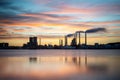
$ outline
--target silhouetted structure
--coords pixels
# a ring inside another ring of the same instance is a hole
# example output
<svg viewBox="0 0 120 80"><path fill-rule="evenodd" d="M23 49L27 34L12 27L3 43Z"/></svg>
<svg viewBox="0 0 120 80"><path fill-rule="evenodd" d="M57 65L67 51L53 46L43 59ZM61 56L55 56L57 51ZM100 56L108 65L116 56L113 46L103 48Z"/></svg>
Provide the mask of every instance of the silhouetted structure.
<svg viewBox="0 0 120 80"><path fill-rule="evenodd" d="M23 45L23 49L24 48L36 49L38 46L37 37L29 37L29 42L28 43Z"/></svg>
<svg viewBox="0 0 120 80"><path fill-rule="evenodd" d="M73 38L72 43L71 41L71 46L76 46L76 38Z"/></svg>
<svg viewBox="0 0 120 80"><path fill-rule="evenodd" d="M80 31L79 33L79 44L78 44L80 47L81 43L81 39L80 41L81 36L80 35Z"/></svg>
<svg viewBox="0 0 120 80"><path fill-rule="evenodd" d="M29 43L32 45L37 46L38 45L37 41L37 37L30 37L29 39Z"/></svg>
<svg viewBox="0 0 120 80"><path fill-rule="evenodd" d="M77 44L77 34L75 32L74 37L74 46L78 45Z"/></svg>
<svg viewBox="0 0 120 80"><path fill-rule="evenodd" d="M59 42L59 46L63 46L63 40L60 39Z"/></svg>
<svg viewBox="0 0 120 80"><path fill-rule="evenodd" d="M65 46L67 46L67 36L65 36Z"/></svg>
<svg viewBox="0 0 120 80"><path fill-rule="evenodd" d="M85 45L87 45L87 32L85 32Z"/></svg>
<svg viewBox="0 0 120 80"><path fill-rule="evenodd" d="M7 43L0 43L0 48L8 48L9 44Z"/></svg>
<svg viewBox="0 0 120 80"><path fill-rule="evenodd" d="M40 38L40 43L38 46L37 37L29 37L29 42L26 43L28 44L23 44L23 46L22 47L16 46L9 46L9 44L7 43L0 43L0 49L120 49L120 42L112 43L102 44L96 43L93 45L88 45L87 42L87 34L85 31L85 44L80 45L80 34L79 37L79 43L77 46L77 35L78 31L74 36L74 37L71 42L71 45L68 45L67 42L67 37L72 37L73 35L74 34L70 34L66 36L65 37L65 44L63 47L63 41L61 38L59 41L59 45L52 45L50 44L46 45L48 44L42 45L41 44L41 40Z"/></svg>
<svg viewBox="0 0 120 80"><path fill-rule="evenodd" d="M39 45L41 45L41 38L39 38Z"/></svg>

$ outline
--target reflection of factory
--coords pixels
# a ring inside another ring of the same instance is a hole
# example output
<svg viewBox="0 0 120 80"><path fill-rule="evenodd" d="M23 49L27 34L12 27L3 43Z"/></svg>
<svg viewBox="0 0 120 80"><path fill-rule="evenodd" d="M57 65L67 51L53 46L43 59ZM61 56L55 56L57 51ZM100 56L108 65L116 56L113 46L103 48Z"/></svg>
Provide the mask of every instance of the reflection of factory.
<svg viewBox="0 0 120 80"><path fill-rule="evenodd" d="M85 65L85 66L88 64L87 61L88 63L87 56L81 56L83 57L77 56L76 57L74 56L75 57L70 56L64 57L66 56L56 57L58 56L52 57L47 57L43 56L45 57L31 57L29 58L29 62L41 63L50 62L48 63L53 62L60 63L58 62L65 63L72 63L80 66L81 65Z"/></svg>
<svg viewBox="0 0 120 80"><path fill-rule="evenodd" d="M81 59L80 57L73 57L67 56L69 57L62 57L64 56L59 57L55 56L56 57L30 57L29 60L31 62L36 62L40 63L45 62L56 62L69 63L80 63ZM86 58L85 58L85 60L88 60ZM85 61L85 62L86 62L86 61Z"/></svg>
<svg viewBox="0 0 120 80"><path fill-rule="evenodd" d="M96 64L88 62L87 56L81 56L83 57L78 56L74 57L69 56L67 57L62 57L64 56L59 57L55 56L57 57L47 57L43 56L45 57L30 57L29 60L30 63L39 63L37 64L44 63L58 63L69 64L74 65L80 69L81 71L81 69L85 69L90 72L97 72L95 71L99 72L103 72L107 71L107 66L105 64L101 64L97 65L99 63L94 63Z"/></svg>

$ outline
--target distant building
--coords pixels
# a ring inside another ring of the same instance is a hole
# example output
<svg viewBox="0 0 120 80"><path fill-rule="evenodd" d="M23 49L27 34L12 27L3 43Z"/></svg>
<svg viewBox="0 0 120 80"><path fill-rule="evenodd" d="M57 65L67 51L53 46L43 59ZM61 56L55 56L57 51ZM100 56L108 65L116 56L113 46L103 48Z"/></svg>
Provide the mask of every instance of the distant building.
<svg viewBox="0 0 120 80"><path fill-rule="evenodd" d="M38 45L37 38L38 37L31 37L29 38L29 42L32 46L33 45L37 46Z"/></svg>
<svg viewBox="0 0 120 80"><path fill-rule="evenodd" d="M99 48L99 43L95 43L94 46L95 48Z"/></svg>
<svg viewBox="0 0 120 80"><path fill-rule="evenodd" d="M7 43L0 43L0 48L8 48L9 44Z"/></svg>
<svg viewBox="0 0 120 80"><path fill-rule="evenodd" d="M76 46L77 42L76 44L76 38L73 38L72 43L71 41L71 46Z"/></svg>
<svg viewBox="0 0 120 80"><path fill-rule="evenodd" d="M37 37L29 37L29 42L26 43L28 44L24 44L23 47L24 48L37 48L38 46Z"/></svg>

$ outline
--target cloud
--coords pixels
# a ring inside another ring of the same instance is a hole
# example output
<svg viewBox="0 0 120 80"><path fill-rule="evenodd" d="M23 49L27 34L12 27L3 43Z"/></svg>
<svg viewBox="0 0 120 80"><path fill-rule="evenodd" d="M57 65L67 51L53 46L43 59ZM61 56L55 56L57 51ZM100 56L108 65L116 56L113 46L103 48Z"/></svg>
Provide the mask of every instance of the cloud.
<svg viewBox="0 0 120 80"><path fill-rule="evenodd" d="M8 35L8 31L4 28L0 28L0 36L4 36Z"/></svg>
<svg viewBox="0 0 120 80"><path fill-rule="evenodd" d="M53 14L89 14L95 12L96 9L94 9L82 8L74 6L68 5L64 5L60 6L57 6L57 9L53 11L46 12L44 13Z"/></svg>
<svg viewBox="0 0 120 80"><path fill-rule="evenodd" d="M43 3L52 5L53 4L53 6L49 6L44 5L46 10L41 11L39 10L35 12L32 10L32 6L26 6L25 9L22 7L18 7L18 6L13 4L14 0L0 0L0 26L5 26L9 27L13 26L14 28L11 28L11 31L16 32L21 32L19 33L25 32L27 33L28 31L32 33L32 32L25 28L18 28L16 29L15 27L20 27L27 26L30 28L32 28L33 33L36 32L51 32L66 32L66 34L71 33L77 31L79 32L87 30L89 28L93 28L97 26L99 27L100 26L104 27L113 25L120 24L120 20L116 20L102 21L100 20L99 22L98 14L103 14L107 12L107 14L114 13L118 13L119 11L119 4L116 5L112 4L105 4L99 5L97 4L93 6L87 7L86 6L82 7L79 5L73 5L66 3L65 3L62 5L58 5L54 6L56 3L52 3L55 1L56 2L56 0L36 0L40 2L41 2L40 7ZM88 19L90 15L95 16L97 15L97 19L93 21L91 18L88 22L86 19ZM2 30L4 32L9 32L9 30L4 28L5 30L6 31ZM29 8L31 8L31 11L25 11ZM51 9L46 9L46 7L48 7ZM83 17L83 16L85 16L84 20ZM97 20L98 18L98 22ZM59 1L58 2L59 4ZM42 6L43 8L43 5ZM40 29L37 29L38 28ZM15 33L14 34L15 36Z"/></svg>
<svg viewBox="0 0 120 80"><path fill-rule="evenodd" d="M13 26L17 24L19 27L19 25L24 26L35 26L38 24L39 25L42 23L55 23L53 24L57 23L61 23L64 22L68 20L74 19L76 17L66 16L62 16L55 14L49 14L41 13L37 12L39 13L35 13L31 12L33 13L30 12L22 14L14 14L14 15L10 13L10 14L6 12L7 13L2 12L0 15L0 25L3 25L1 26L6 25L13 25ZM34 25L35 23L36 25Z"/></svg>
<svg viewBox="0 0 120 80"><path fill-rule="evenodd" d="M104 27L113 25L120 24L120 20L112 20L108 21L91 21L77 22L72 22L69 24L73 26L77 26L88 27L86 28L90 27L99 26L104 26Z"/></svg>
<svg viewBox="0 0 120 80"><path fill-rule="evenodd" d="M52 14L40 13L28 13L24 14L21 14L21 16L28 17L38 18L39 20L46 21L54 21L67 20L73 19L75 17L67 16L61 16L56 14Z"/></svg>
<svg viewBox="0 0 120 80"><path fill-rule="evenodd" d="M65 3L64 4L60 5L62 4L58 5L56 5L55 9L56 7L56 9L49 11L44 12L44 13L51 14L70 14L68 15L73 14L79 14L80 15L81 14L87 16L99 16L97 15L101 16L100 15L102 16L110 14L111 15L115 14L119 14L120 12L120 4L114 4L116 3L111 4L105 3L107 4L99 4L98 6L98 4L94 6L91 6L89 7L85 5L86 6L82 7L79 5L73 5Z"/></svg>
<svg viewBox="0 0 120 80"><path fill-rule="evenodd" d="M16 6L13 4L13 0L0 0L0 12L7 13L8 12L9 14L13 14L14 13L15 14L16 12L27 12L23 8ZM11 12L13 12L11 13ZM10 12L10 13L9 12Z"/></svg>
<svg viewBox="0 0 120 80"><path fill-rule="evenodd" d="M3 28L0 28L0 33L5 32L7 31Z"/></svg>
<svg viewBox="0 0 120 80"><path fill-rule="evenodd" d="M13 0L0 0L0 25L9 24L13 24L17 22L21 22L27 20L28 20L32 17L21 16L18 14L23 13L24 13L28 12L21 7L16 6L13 4Z"/></svg>

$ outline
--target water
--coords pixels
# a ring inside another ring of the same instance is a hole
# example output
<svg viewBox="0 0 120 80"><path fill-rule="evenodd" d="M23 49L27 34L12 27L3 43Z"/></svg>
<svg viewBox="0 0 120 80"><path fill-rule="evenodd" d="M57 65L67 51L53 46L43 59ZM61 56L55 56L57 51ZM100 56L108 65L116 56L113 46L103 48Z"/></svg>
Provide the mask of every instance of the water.
<svg viewBox="0 0 120 80"><path fill-rule="evenodd" d="M120 80L120 76L119 78L120 72L120 50L0 50L0 80Z"/></svg>

